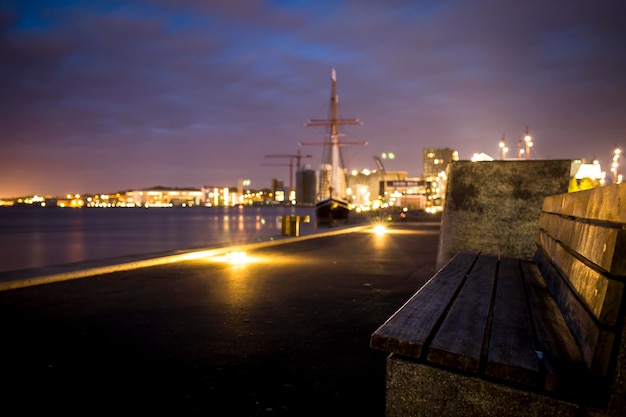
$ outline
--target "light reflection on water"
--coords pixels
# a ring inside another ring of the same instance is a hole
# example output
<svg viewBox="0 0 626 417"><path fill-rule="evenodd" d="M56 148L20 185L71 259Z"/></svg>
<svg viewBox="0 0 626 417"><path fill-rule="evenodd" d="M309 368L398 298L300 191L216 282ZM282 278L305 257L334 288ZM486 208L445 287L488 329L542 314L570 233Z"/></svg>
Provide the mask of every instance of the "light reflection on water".
<svg viewBox="0 0 626 417"><path fill-rule="evenodd" d="M267 240L281 235L282 215L310 215L313 219L313 209L305 207L276 207L210 208L198 207L194 208L117 208L103 209L19 208L0 208L0 272L131 255L139 255L196 248L222 246ZM314 222L301 225L301 234L315 231L316 226Z"/></svg>

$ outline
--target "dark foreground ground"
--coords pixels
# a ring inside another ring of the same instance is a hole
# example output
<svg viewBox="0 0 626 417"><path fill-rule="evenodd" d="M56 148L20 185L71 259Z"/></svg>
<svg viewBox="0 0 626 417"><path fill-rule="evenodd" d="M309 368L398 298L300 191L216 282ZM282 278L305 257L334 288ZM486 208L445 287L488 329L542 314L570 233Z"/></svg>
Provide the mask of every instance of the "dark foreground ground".
<svg viewBox="0 0 626 417"><path fill-rule="evenodd" d="M369 348L370 335L434 273L439 231L438 223L411 222L392 224L391 232L381 237L367 231L310 239L248 252L251 262L237 267L220 260L202 259L0 292L0 378L4 387L0 392L2 409L14 411L5 415L133 415L306 416L352 415L357 416L384 416L386 354Z"/></svg>

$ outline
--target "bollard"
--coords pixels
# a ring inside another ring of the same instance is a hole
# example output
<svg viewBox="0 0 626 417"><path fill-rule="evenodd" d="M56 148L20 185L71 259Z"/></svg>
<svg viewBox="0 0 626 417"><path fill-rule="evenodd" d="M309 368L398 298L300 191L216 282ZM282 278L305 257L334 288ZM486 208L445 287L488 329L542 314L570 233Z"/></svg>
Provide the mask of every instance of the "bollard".
<svg viewBox="0 0 626 417"><path fill-rule="evenodd" d="M300 221L306 222L310 222L310 216L297 216L292 215L288 216L282 216L282 235L285 236L296 236L296 237L300 235Z"/></svg>
<svg viewBox="0 0 626 417"><path fill-rule="evenodd" d="M293 216L283 216L282 219L282 235L285 236L292 236L293 231L292 230L292 223L290 219Z"/></svg>

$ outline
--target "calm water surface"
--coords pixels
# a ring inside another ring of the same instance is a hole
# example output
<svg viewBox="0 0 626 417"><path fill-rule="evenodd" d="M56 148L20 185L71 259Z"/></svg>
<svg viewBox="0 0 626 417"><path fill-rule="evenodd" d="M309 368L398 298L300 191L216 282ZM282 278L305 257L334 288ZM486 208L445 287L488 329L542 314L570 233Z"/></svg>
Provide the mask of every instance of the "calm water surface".
<svg viewBox="0 0 626 417"><path fill-rule="evenodd" d="M281 235L282 215L310 215L312 223L301 223L301 235L314 232L316 227L312 208L302 207L185 208L116 208L104 209L18 208L0 208L0 272L133 255L141 255L169 251L264 241Z"/></svg>

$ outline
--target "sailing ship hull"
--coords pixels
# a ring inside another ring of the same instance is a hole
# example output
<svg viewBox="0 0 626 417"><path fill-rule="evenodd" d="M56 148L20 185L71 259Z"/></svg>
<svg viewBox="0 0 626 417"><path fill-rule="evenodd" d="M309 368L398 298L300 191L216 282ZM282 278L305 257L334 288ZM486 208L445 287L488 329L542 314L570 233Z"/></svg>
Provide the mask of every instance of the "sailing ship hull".
<svg viewBox="0 0 626 417"><path fill-rule="evenodd" d="M327 224L331 224L337 221L347 221L350 211L349 205L347 201L335 198L327 198L316 203L316 219L318 223Z"/></svg>

